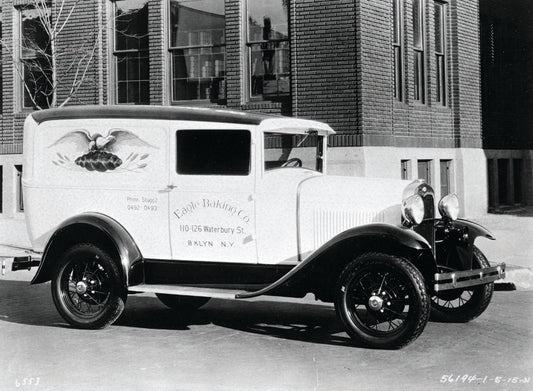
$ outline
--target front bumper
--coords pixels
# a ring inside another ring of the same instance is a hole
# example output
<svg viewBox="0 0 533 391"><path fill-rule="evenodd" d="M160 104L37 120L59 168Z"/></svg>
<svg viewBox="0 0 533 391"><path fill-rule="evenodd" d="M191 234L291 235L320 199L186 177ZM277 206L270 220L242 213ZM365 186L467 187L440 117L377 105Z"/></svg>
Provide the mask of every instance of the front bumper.
<svg viewBox="0 0 533 391"><path fill-rule="evenodd" d="M436 273L434 276L434 291L438 292L456 289L462 289L474 286L486 284L497 280L505 278L505 263L502 263L496 266L487 268L471 270L451 272L447 273Z"/></svg>

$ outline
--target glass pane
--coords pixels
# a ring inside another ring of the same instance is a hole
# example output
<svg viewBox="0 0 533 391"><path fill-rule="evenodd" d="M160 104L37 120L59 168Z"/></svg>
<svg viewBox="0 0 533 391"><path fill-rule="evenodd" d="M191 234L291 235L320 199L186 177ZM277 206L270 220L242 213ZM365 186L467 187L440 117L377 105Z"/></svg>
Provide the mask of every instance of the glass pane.
<svg viewBox="0 0 533 391"><path fill-rule="evenodd" d="M21 55L23 59L34 58L50 53L49 39L48 35L43 27L41 20L37 11L32 8L25 8L21 10L21 19L22 27L21 25L22 39L22 53ZM49 9L47 17L50 18Z"/></svg>
<svg viewBox="0 0 533 391"><path fill-rule="evenodd" d="M172 51L172 67L173 73L172 77L173 95L172 99L175 101L182 100L194 100L205 99L213 102L217 102L225 99L225 47L213 47L211 48L185 49L180 49Z"/></svg>
<svg viewBox="0 0 533 391"><path fill-rule="evenodd" d="M413 0L412 6L413 18L413 44L415 48L422 48L423 43L422 30L422 4L423 0Z"/></svg>
<svg viewBox="0 0 533 391"><path fill-rule="evenodd" d="M268 40L273 40L288 39L288 24L289 0L271 0L267 1L261 0L248 0L248 42L254 42Z"/></svg>
<svg viewBox="0 0 533 391"><path fill-rule="evenodd" d="M115 2L115 50L139 50L148 49L148 0L126 0Z"/></svg>
<svg viewBox="0 0 533 391"><path fill-rule="evenodd" d="M223 45L225 42L225 17L224 0L170 0L170 37L171 47L207 46L218 45Z"/></svg>
<svg viewBox="0 0 533 391"><path fill-rule="evenodd" d="M298 135L271 133L265 133L264 138L264 144L265 170L281 168L301 168L318 171L322 171L322 149L323 137L316 134Z"/></svg>
<svg viewBox="0 0 533 391"><path fill-rule="evenodd" d="M49 107L49 100L51 100L52 90L51 81L51 68L47 58L36 58L29 60L23 60L24 83L25 83L24 89L23 106L26 108L45 108Z"/></svg>
<svg viewBox="0 0 533 391"><path fill-rule="evenodd" d="M400 21L401 21L399 0L393 0L393 43L395 44L399 44L401 37L400 38L401 25Z"/></svg>
<svg viewBox="0 0 533 391"><path fill-rule="evenodd" d="M149 91L149 81L148 64L149 60L147 52L135 52L131 53L118 54L115 56L117 75L116 73L117 83L117 103L126 103L145 104L149 103L149 93L141 90L143 88Z"/></svg>
<svg viewBox="0 0 533 391"><path fill-rule="evenodd" d="M188 175L248 175L250 170L250 157L251 137L249 131L237 130L182 130L177 133L177 169L178 173Z"/></svg>
<svg viewBox="0 0 533 391"><path fill-rule="evenodd" d="M443 16L444 18L443 12L444 4L435 3L434 8L435 32L435 51L438 53L444 53L443 20Z"/></svg>
<svg viewBox="0 0 533 391"><path fill-rule="evenodd" d="M250 45L250 59L251 91L252 96L262 95L266 97L271 96L289 95L290 91L290 65L289 42L266 42L264 43L254 44Z"/></svg>
<svg viewBox="0 0 533 391"><path fill-rule="evenodd" d="M424 179L426 183L431 185L431 176L430 167L431 169L430 162L432 161L426 160L419 160L418 163L418 178L423 179Z"/></svg>
<svg viewBox="0 0 533 391"><path fill-rule="evenodd" d="M447 160L441 160L440 163L440 167L441 197L442 197L450 193L450 175L451 161Z"/></svg>

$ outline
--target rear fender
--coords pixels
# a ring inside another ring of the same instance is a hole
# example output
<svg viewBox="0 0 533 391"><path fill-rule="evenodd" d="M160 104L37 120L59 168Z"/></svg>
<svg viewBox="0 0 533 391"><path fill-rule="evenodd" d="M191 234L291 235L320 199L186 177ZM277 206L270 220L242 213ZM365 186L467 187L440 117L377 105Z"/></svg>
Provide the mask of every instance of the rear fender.
<svg viewBox="0 0 533 391"><path fill-rule="evenodd" d="M131 284L141 283L144 279L142 264L142 255L130 234L117 221L106 215L98 213L85 213L70 218L63 222L55 231L46 245L39 268L31 283L35 284L50 281L56 262L65 250L78 243L90 242L101 247L120 263L124 285L126 288Z"/></svg>
<svg viewBox="0 0 533 391"><path fill-rule="evenodd" d="M308 289L310 284L314 289L314 293L323 300L328 301L333 285L345 266L359 255L371 251L401 256L410 260L421 272L429 282L437 269L436 264L429 244L424 237L409 229L403 228L388 224L369 224L347 230L334 237L314 252L284 276L272 284L258 291L238 295L238 298L250 298L265 294L275 294L281 290L299 286L303 289Z"/></svg>

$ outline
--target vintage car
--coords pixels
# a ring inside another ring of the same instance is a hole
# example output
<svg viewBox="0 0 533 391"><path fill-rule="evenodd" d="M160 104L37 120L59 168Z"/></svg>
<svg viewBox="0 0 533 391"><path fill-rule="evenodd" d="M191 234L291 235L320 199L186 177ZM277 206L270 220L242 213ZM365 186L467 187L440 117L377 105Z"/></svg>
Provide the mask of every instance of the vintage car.
<svg viewBox="0 0 533 391"><path fill-rule="evenodd" d="M310 293L323 302L332 303L349 336L373 348L399 348L419 337L431 315L440 320L463 323L480 315L490 303L494 281L504 277L505 264L491 266L474 242L478 236L494 239L486 229L470 221L458 219L458 197L448 194L437 203L441 218L436 215L433 189L423 181L331 176L327 174L327 137L335 132L328 125L314 121L203 108L86 106L46 110L32 113L25 122L23 183L28 234L39 259L19 257L13 264L13 271L39 265L33 284L50 281L53 299L59 313L71 325L82 328L102 328L114 322L123 311L128 293L152 292L166 305L177 310L196 310L211 298L244 299L267 295L302 298Z"/></svg>

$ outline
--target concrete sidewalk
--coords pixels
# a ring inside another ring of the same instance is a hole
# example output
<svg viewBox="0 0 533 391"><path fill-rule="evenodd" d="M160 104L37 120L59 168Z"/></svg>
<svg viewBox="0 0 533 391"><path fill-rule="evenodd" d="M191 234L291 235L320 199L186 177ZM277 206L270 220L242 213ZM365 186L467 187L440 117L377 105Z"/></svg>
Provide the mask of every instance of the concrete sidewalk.
<svg viewBox="0 0 533 391"><path fill-rule="evenodd" d="M495 236L496 240L492 241L479 237L475 244L485 253L490 263L498 263L505 262L507 266L506 278L505 281L514 283L519 290L533 290L533 207L509 209L500 213L492 213L473 220L486 228Z"/></svg>

